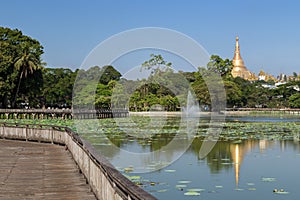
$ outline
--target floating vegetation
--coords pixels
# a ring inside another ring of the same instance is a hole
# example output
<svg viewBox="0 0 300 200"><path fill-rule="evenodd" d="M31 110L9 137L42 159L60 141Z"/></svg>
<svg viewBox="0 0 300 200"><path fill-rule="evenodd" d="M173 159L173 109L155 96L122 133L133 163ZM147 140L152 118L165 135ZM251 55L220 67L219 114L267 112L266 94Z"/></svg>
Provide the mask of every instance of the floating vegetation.
<svg viewBox="0 0 300 200"><path fill-rule="evenodd" d="M141 176L130 176L126 175L126 176L128 179L133 181L134 180L140 180L141 178Z"/></svg>
<svg viewBox="0 0 300 200"><path fill-rule="evenodd" d="M183 180L182 181L178 181L178 183L182 184L186 184L191 183L191 181Z"/></svg>
<svg viewBox="0 0 300 200"><path fill-rule="evenodd" d="M285 191L283 190L285 189L281 189L279 190L275 189L274 188L273 193L278 194L289 194L289 192Z"/></svg>
<svg viewBox="0 0 300 200"><path fill-rule="evenodd" d="M199 196L200 194L200 192L192 191L188 191L184 193L184 195L189 196Z"/></svg>
<svg viewBox="0 0 300 200"><path fill-rule="evenodd" d="M122 170L126 173L127 173L131 172L135 169L131 166L129 167L127 167Z"/></svg>
<svg viewBox="0 0 300 200"><path fill-rule="evenodd" d="M276 181L276 178L270 177L263 177L261 180L264 182L272 182Z"/></svg>
<svg viewBox="0 0 300 200"><path fill-rule="evenodd" d="M220 160L225 161L230 161L230 158L223 158Z"/></svg>
<svg viewBox="0 0 300 200"><path fill-rule="evenodd" d="M232 165L234 163L230 162L223 162L220 164L225 165Z"/></svg>
<svg viewBox="0 0 300 200"><path fill-rule="evenodd" d="M231 143L235 144L238 144L242 143L242 140L240 139L239 140L235 140Z"/></svg>
<svg viewBox="0 0 300 200"><path fill-rule="evenodd" d="M167 192L169 190L165 189L160 189L162 190L157 190L158 193Z"/></svg>
<svg viewBox="0 0 300 200"><path fill-rule="evenodd" d="M0 120L4 122L13 123L39 124L63 126L67 126L85 137L96 136L102 136L111 138L123 139L127 138L131 141L135 141L139 139L146 139L142 136L146 134L148 138L147 142L144 142L143 145L147 144L149 145L158 138L166 138L164 137L172 138L177 134L182 134L185 136L185 132L179 128L180 118L168 118L166 123L162 128L158 129L154 127L152 128L148 126L149 120L145 117L133 117L132 119L135 123L131 123L126 119L118 119L120 120L117 124L114 119L103 119L99 120L95 119L84 120L84 126L79 126L82 122L82 120L46 119L18 119ZM256 121L252 122L228 121L226 123L222 123L222 132L217 139L218 140L230 141L237 144L241 143L247 139L285 140L299 140L300 122L290 122L266 121L262 122ZM206 137L208 129L211 125L209 121L199 123L197 134L193 137L199 138ZM221 126L217 124L213 126ZM95 139L95 142L100 142Z"/></svg>
<svg viewBox="0 0 300 200"><path fill-rule="evenodd" d="M176 172L176 170L168 169L169 170L165 170L165 172L172 173Z"/></svg>
<svg viewBox="0 0 300 200"><path fill-rule="evenodd" d="M38 120L6 120L6 122L36 124L45 124L70 127L72 130L76 131L85 139L92 143L99 150L108 150L112 144L120 148L125 148L132 146L137 147L137 149L146 152L153 150L157 150L166 145L173 139L180 141L185 140L187 135L184 128L180 127L177 119L168 119L165 125L161 129L155 126L149 127L149 118L138 117L134 119L134 123L128 123L125 118L123 123L121 118L117 124L114 119L88 120L84 120L84 126L80 128L80 123L75 120L50 119ZM253 122L240 122L228 121L221 124L223 126L221 134L216 137L211 137L211 139L220 141L220 150L221 154L213 154L205 160L197 160L198 164L202 166L207 165L212 168L215 166L219 169L231 169L233 164L238 164L243 163L243 160L236 160L231 151L236 149L230 149L226 150L227 144L231 147L247 145L248 140L255 141L260 140L263 148L266 141L282 141L289 140L299 142L300 134L300 122L277 122L267 121L261 122L257 121ZM183 194L188 198L194 198L189 196L199 196L200 194L205 197L208 193L218 193L222 194L237 191L243 191L243 195L250 193L256 194L256 190L264 191L265 187L270 187L273 183L267 183L277 181L275 177L259 177L261 182L264 182L259 184L250 179L240 188L231 188L223 182L214 182L211 189L191 188L191 180L196 184L198 180L185 176L178 178L181 172L175 165L159 171L159 173L170 173L165 176L175 181L160 182L160 176L155 180L152 176L147 180L140 176L131 174L140 167L126 165L118 169L131 181L139 186L156 193L166 193L161 195L168 195L167 192L174 192L181 193L180 199L184 199ZM198 153L198 147L202 145L204 140L209 136L208 130L211 126L210 122L200 120L198 129L196 134L190 138L195 138L191 150ZM160 169L168 164L163 162L150 162L146 169L153 170ZM282 189L275 190L267 189L270 196L289 194L289 192ZM267 151L261 152L252 152L258 158L269 155ZM194 161L187 160L184 165L196 165ZM300 157L299 151L292 155L298 160ZM113 159L118 159L119 154L115 154ZM278 156L275 158L284 159L284 156ZM200 179L201 184L207 179ZM219 124L213 124L214 128ZM295 188L289 188L292 192ZM257 187L261 184L264 187ZM230 150L230 154L225 152ZM244 153L241 149L240 154ZM278 143L274 142L275 146Z"/></svg>
<svg viewBox="0 0 300 200"><path fill-rule="evenodd" d="M286 191L280 192L282 191L274 192L277 194L288 194L290 193Z"/></svg>
<svg viewBox="0 0 300 200"><path fill-rule="evenodd" d="M150 181L152 182L148 183L152 186L154 186L158 183L154 182Z"/></svg>
<svg viewBox="0 0 300 200"><path fill-rule="evenodd" d="M244 191L244 189L240 188L235 188L236 191Z"/></svg>
<svg viewBox="0 0 300 200"><path fill-rule="evenodd" d="M199 188L189 188L191 189L187 189L187 191L194 192L201 192L205 191L205 189Z"/></svg>
<svg viewBox="0 0 300 200"><path fill-rule="evenodd" d="M187 187L188 186L183 184L179 184L175 186L177 189L182 190L184 190L182 189Z"/></svg>

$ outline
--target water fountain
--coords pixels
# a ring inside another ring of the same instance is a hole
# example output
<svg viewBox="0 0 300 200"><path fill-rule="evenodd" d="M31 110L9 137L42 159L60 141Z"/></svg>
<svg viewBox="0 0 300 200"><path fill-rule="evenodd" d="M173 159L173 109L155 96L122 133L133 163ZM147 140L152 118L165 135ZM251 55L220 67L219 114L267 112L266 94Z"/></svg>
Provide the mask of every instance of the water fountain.
<svg viewBox="0 0 300 200"><path fill-rule="evenodd" d="M194 97L190 91L188 91L186 107L183 107L182 110L182 125L186 127L186 129L185 129L188 136L188 139L193 139L193 136L197 134L198 125L199 121L200 113L200 109L199 105L197 101L195 101Z"/></svg>
<svg viewBox="0 0 300 200"><path fill-rule="evenodd" d="M182 111L183 117L190 118L196 117L200 117L200 111L201 111L198 103L194 98L194 97L191 92L192 91L188 91L186 107L182 107Z"/></svg>

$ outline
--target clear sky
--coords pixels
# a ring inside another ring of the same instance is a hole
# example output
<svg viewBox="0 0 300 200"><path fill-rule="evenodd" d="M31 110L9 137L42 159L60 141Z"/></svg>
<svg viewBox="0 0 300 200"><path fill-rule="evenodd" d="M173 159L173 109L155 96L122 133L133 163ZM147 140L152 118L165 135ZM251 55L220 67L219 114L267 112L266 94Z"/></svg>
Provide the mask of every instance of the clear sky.
<svg viewBox="0 0 300 200"><path fill-rule="evenodd" d="M20 0L1 0L0 17L0 26L19 29L25 34L39 40L45 49L44 60L51 67L59 67L78 68L91 50L102 41L115 34L130 29L144 27L160 27L172 29L184 33L199 42L210 54L216 54L224 58L232 59L235 45L235 38L237 34L240 38L241 54L248 69L257 74L262 68L265 72L275 75L282 73L290 74L294 72L300 73L300 1L294 0L286 1L280 0L226 0L222 1L196 0L192 1L164 0L145 1L141 0L114 0L100 1L92 0L88 1L84 0L79 1L71 0L51 0L47 1L35 0L24 1Z"/></svg>

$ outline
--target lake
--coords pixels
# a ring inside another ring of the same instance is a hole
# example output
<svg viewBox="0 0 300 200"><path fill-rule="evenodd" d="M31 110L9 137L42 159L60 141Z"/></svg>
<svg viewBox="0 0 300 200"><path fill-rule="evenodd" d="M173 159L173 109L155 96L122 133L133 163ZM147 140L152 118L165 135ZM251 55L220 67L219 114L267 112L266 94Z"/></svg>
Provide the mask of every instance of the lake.
<svg viewBox="0 0 300 200"><path fill-rule="evenodd" d="M96 126L86 125L90 130L81 135L93 144L99 152L105 155L123 174L159 199L236 199L251 200L256 198L261 199L300 199L299 187L300 181L299 169L300 165L300 148L299 144L300 124L300 118L260 117L228 117L225 122L221 122L222 126L221 134L214 138L215 145L203 159L199 154L201 147L208 138L207 131L211 125L208 118L201 118L197 123L197 131L191 135L185 132L190 130L182 127L180 117L152 118L139 116L129 121L120 118L116 123L115 119L104 119ZM165 148L170 145L173 148ZM276 188L278 192L273 192Z"/></svg>

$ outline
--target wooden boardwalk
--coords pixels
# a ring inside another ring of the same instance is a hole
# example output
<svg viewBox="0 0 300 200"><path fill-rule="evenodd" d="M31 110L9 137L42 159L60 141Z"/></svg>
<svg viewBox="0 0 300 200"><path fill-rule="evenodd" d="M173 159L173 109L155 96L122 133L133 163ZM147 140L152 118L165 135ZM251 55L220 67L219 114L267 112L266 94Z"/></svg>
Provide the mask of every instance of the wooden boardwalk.
<svg viewBox="0 0 300 200"><path fill-rule="evenodd" d="M50 199L54 200L59 199L79 199L81 200L96 199L85 179L82 174L80 174L77 166L72 158L70 153L62 146L50 144L9 140L0 140L0 200L39 199Z"/></svg>

